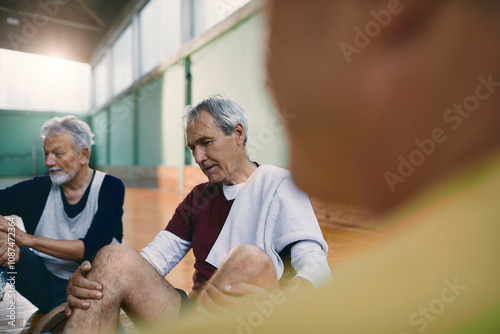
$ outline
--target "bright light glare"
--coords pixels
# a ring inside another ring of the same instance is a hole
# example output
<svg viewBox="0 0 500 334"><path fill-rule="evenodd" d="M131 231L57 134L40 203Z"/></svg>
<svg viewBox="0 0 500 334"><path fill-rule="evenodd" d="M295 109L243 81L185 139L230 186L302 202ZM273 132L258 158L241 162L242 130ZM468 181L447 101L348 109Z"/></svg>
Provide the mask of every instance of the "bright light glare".
<svg viewBox="0 0 500 334"><path fill-rule="evenodd" d="M90 108L90 65L83 63L56 58L8 50L0 49L0 109L18 110L51 111L77 113L87 113Z"/></svg>
<svg viewBox="0 0 500 334"><path fill-rule="evenodd" d="M48 60L48 67L51 72L57 75L59 75L60 74L63 67L62 61L60 59L54 58L52 58Z"/></svg>

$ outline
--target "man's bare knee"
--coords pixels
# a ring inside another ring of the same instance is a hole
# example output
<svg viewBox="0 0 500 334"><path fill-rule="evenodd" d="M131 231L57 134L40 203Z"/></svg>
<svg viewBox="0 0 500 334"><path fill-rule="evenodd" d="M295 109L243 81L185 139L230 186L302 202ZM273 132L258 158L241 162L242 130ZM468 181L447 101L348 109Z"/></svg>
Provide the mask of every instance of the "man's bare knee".
<svg viewBox="0 0 500 334"><path fill-rule="evenodd" d="M277 279L274 265L268 255L262 250L256 246L252 245L241 245L234 248L228 255L211 282L215 285L230 284L234 282L245 282L257 285L269 289L274 289L277 285Z"/></svg>
<svg viewBox="0 0 500 334"><path fill-rule="evenodd" d="M129 247L119 244L115 244L106 246L99 251L92 263L92 270L89 274L89 277L99 277L103 275L108 276L120 276L133 274L134 270L136 270L141 259L139 254L134 250Z"/></svg>
<svg viewBox="0 0 500 334"><path fill-rule="evenodd" d="M260 267L265 268L269 266L273 266L272 262L268 255L262 250L258 247L250 244L244 244L236 247L232 249L226 258L226 261L230 261L235 263L244 262L244 264L254 267Z"/></svg>

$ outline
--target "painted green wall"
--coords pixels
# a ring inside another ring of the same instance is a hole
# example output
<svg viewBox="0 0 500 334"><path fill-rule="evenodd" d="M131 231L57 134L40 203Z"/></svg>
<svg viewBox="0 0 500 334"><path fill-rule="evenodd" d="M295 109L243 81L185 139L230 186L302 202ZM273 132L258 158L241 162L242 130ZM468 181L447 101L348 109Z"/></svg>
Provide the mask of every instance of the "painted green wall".
<svg viewBox="0 0 500 334"><path fill-rule="evenodd" d="M163 78L161 77L142 86L111 103L108 108L103 109L91 116L92 129L95 133L94 164L98 166L154 166L161 165L163 160L162 110L163 96Z"/></svg>
<svg viewBox="0 0 500 334"><path fill-rule="evenodd" d="M136 90L137 112L137 123L136 127L137 131L137 158L136 165L150 166L159 165L162 163L162 105L163 77L160 78L145 85Z"/></svg>
<svg viewBox="0 0 500 334"><path fill-rule="evenodd" d="M95 144L92 150L92 160L95 165L103 166L108 164L108 137L109 139L108 130L108 109L103 109L98 112L92 116L91 121L91 126L92 130L95 135L94 140Z"/></svg>
<svg viewBox="0 0 500 334"><path fill-rule="evenodd" d="M110 106L110 164L117 166L129 166L134 164L134 100L133 95L127 95Z"/></svg>

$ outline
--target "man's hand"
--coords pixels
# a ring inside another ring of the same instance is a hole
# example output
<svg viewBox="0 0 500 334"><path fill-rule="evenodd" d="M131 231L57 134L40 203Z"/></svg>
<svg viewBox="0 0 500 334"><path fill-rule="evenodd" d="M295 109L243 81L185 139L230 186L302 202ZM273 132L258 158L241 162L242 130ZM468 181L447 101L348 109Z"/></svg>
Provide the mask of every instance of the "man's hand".
<svg viewBox="0 0 500 334"><path fill-rule="evenodd" d="M0 216L0 265L8 263L10 259L11 264L19 262L19 256L20 250L14 238L17 234L15 225L12 220L8 219L4 216Z"/></svg>
<svg viewBox="0 0 500 334"><path fill-rule="evenodd" d="M15 239L16 244L19 246L25 246L29 247L28 242L30 235L20 229L15 225L15 221L13 220L7 219L6 217L0 216L0 231L9 234L10 237Z"/></svg>
<svg viewBox="0 0 500 334"><path fill-rule="evenodd" d="M67 316L70 317L73 311L73 308L88 309L90 306L89 302L84 299L98 299L102 298L102 285L97 282L91 281L85 278L87 274L91 269L91 265L89 261L84 261L71 277L69 278L69 282L67 288L67 300L68 304L65 310Z"/></svg>
<svg viewBox="0 0 500 334"><path fill-rule="evenodd" d="M201 313L207 314L213 314L228 313L249 303L254 300L271 299L271 293L263 288L256 285L243 282L239 282L234 284L225 286L223 290L218 289L215 285L209 283L200 294L197 301L198 306L197 310Z"/></svg>

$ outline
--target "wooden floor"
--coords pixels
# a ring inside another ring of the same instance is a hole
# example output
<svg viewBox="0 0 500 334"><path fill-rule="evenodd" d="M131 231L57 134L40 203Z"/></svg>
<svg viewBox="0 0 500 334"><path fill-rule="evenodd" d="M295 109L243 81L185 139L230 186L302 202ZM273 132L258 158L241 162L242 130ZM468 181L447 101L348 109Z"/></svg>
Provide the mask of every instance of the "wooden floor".
<svg viewBox="0 0 500 334"><path fill-rule="evenodd" d="M335 206L313 200L313 205L321 227L330 249L328 259L333 269L338 265L356 256L357 250L368 244L382 240L381 236L374 232L370 217L356 208ZM125 198L123 222L124 226L124 243L139 251L151 241L167 224L179 202L183 199L184 194L173 194L154 189L134 188L127 188ZM9 306L10 299L6 296L0 303L0 333L12 334L23 333L30 333L41 315L33 305L20 295L16 293L15 302L15 323L13 327L9 322ZM170 283L175 287L190 291L194 259L191 251L167 277ZM130 333L134 333L133 324L123 313L120 320Z"/></svg>

